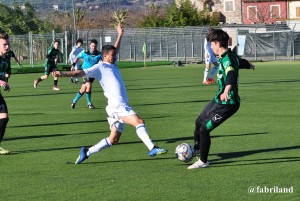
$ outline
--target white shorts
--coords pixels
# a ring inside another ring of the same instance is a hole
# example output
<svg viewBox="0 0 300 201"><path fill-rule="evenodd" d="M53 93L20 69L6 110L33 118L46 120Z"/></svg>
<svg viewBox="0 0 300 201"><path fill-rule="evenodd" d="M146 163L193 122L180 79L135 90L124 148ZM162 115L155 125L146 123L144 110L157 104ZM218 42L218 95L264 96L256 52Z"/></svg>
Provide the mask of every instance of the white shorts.
<svg viewBox="0 0 300 201"><path fill-rule="evenodd" d="M212 64L210 63L216 62L217 63L218 62L215 56L216 55L211 54L210 53L208 58L205 58L205 63L208 64Z"/></svg>
<svg viewBox="0 0 300 201"><path fill-rule="evenodd" d="M120 103L120 104L116 106L108 105L106 107L106 111L108 115L108 119L107 117L108 122L110 125L110 130L114 124L115 128L116 126L117 131L122 133L123 132L125 127L125 123L122 121L121 117L123 117L137 114L136 112L132 110L132 109L128 104L124 103Z"/></svg>

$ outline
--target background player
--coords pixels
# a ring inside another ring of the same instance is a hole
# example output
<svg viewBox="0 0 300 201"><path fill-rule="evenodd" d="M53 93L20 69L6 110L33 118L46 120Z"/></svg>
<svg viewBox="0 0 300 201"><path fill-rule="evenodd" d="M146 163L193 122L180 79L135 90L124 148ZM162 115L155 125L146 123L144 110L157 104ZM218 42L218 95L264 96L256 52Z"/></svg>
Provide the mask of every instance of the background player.
<svg viewBox="0 0 300 201"><path fill-rule="evenodd" d="M90 68L79 71L67 72L68 73L58 72L53 72L54 76L66 77L83 76L94 77L99 81L104 91L104 95L108 98L108 104L106 108L106 111L108 115L108 121L110 125L111 132L109 137L103 139L95 145L89 148L85 147L82 147L80 154L75 163L79 164L93 154L101 151L113 145L117 144L125 127L125 124L130 124L136 128L136 132L140 139L142 140L149 150L148 156L152 156L167 153L167 150L155 146L147 132L144 122L132 109L129 105L126 89L116 62L119 46L123 32L120 22L117 28L118 36L114 46L110 45L106 45L102 47L103 61L102 61Z"/></svg>
<svg viewBox="0 0 300 201"><path fill-rule="evenodd" d="M24 67L18 62L20 61L16 58L15 54L11 48L6 54L6 55L8 58L7 63L8 61L8 70L9 68L8 72L5 77L6 77L6 82L8 82L9 77L10 79L11 71L11 58L15 58L14 59L17 63L19 66Z"/></svg>
<svg viewBox="0 0 300 201"><path fill-rule="evenodd" d="M59 40L55 40L52 47L48 50L45 63L45 75L42 76L36 80L34 80L34 88L37 88L38 83L48 78L50 73L53 71L57 70L57 66L56 66L59 56L60 52L59 50L60 42ZM56 77L54 77L54 81L53 90L60 90L57 85L58 83L58 78Z"/></svg>
<svg viewBox="0 0 300 201"><path fill-rule="evenodd" d="M204 73L203 84L209 84L216 83L213 77L218 67L218 62L212 49L211 48L211 44L208 40L207 38L209 34L212 30L211 27L208 32L207 36L204 41L204 45L205 61L205 66ZM208 78L208 76L211 64L215 65L214 66L210 74Z"/></svg>
<svg viewBox="0 0 300 201"><path fill-rule="evenodd" d="M8 34L4 33L0 33L0 86L5 89L3 90L5 91L9 91L10 89L5 76L8 72L8 57L5 55L8 53L10 44ZM6 129L7 124L9 120L8 113L8 111L6 103L0 91L0 145L4 136ZM11 153L10 152L0 146L0 150L0 155L7 154Z"/></svg>
<svg viewBox="0 0 300 201"><path fill-rule="evenodd" d="M74 62L74 61L76 57L83 49L81 46L83 43L82 39L78 39L76 42L76 44L72 49L72 50L69 55L69 59L72 64L75 63L74 70L79 70L80 68L80 60L77 60L77 62ZM77 76L75 79L75 83L78 83L78 79ZM73 84L74 82L74 81L72 77L70 79Z"/></svg>
<svg viewBox="0 0 300 201"><path fill-rule="evenodd" d="M73 64L72 65L71 71L75 70L76 63L80 60L78 59L83 59L82 69L86 69L91 67L96 64L101 60L102 60L102 56L101 52L97 50L97 44L98 44L97 40L93 39L92 39L90 43L90 50L85 51L81 51L74 60ZM92 89L92 84L94 80L94 78L84 77L83 79L83 83L81 87L81 88L72 101L71 108L74 109L77 102L82 96L85 92L87 101L88 107L89 109L93 109L95 108L91 101Z"/></svg>

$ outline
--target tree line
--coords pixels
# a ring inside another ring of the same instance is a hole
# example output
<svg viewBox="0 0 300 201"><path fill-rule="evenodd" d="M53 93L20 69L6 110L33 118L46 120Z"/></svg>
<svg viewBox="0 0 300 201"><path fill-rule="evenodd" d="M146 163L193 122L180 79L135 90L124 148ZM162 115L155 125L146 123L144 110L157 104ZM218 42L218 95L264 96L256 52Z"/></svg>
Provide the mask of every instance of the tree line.
<svg viewBox="0 0 300 201"><path fill-rule="evenodd" d="M153 4L146 8L136 8L132 9L128 8L128 13L125 20L125 26L134 28L151 27L167 27L190 26L216 25L219 23L217 19L212 16L206 9L200 11L188 0L182 0L177 4L174 3L168 6L162 7ZM69 31L74 30L73 13L69 12L56 11L52 10L41 13L37 13L34 7L28 2L25 3L25 9L21 10L20 5L15 2L12 7L4 4L0 4L0 32L6 32L13 35L26 34L29 32L38 33L48 33L55 29L56 32ZM114 23L113 14L114 11L106 8L100 8L96 10L87 10L80 8L75 8L76 22L76 29L96 29L112 27Z"/></svg>

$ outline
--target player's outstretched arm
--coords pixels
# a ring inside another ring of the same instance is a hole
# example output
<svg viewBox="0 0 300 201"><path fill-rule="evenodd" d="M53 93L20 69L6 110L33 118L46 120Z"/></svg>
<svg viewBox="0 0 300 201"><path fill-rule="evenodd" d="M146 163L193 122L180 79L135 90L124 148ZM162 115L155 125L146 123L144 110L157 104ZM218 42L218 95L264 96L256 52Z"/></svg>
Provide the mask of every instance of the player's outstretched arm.
<svg viewBox="0 0 300 201"><path fill-rule="evenodd" d="M85 72L82 70L78 70L74 71L66 72L57 71L53 71L52 74L55 77L83 77L85 76Z"/></svg>
<svg viewBox="0 0 300 201"><path fill-rule="evenodd" d="M119 51L119 49L121 40L123 33L123 28L121 24L122 23L118 23L117 27L118 37L117 38L114 46L116 47L117 51L118 53Z"/></svg>

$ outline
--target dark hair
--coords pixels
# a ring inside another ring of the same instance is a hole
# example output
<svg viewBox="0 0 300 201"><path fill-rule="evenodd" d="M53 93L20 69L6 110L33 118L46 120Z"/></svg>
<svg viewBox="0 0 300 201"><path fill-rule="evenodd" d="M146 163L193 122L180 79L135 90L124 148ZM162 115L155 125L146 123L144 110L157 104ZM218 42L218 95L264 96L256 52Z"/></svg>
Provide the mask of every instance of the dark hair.
<svg viewBox="0 0 300 201"><path fill-rule="evenodd" d="M54 40L53 44L56 43L58 43L60 46L60 40L56 39L57 40Z"/></svg>
<svg viewBox="0 0 300 201"><path fill-rule="evenodd" d="M209 41L209 35L214 29L209 27L208 30L208 32L206 36L206 40Z"/></svg>
<svg viewBox="0 0 300 201"><path fill-rule="evenodd" d="M0 33L0 37L1 39L5 39L5 40L9 39L9 35L6 33Z"/></svg>
<svg viewBox="0 0 300 201"><path fill-rule="evenodd" d="M81 39L77 39L76 42L76 44L80 43L83 44L83 40Z"/></svg>
<svg viewBox="0 0 300 201"><path fill-rule="evenodd" d="M93 39L89 42L92 43L93 43L97 45L98 43L96 39Z"/></svg>
<svg viewBox="0 0 300 201"><path fill-rule="evenodd" d="M112 45L104 45L102 48L102 54L108 54L108 52L112 50L116 50L116 47Z"/></svg>
<svg viewBox="0 0 300 201"><path fill-rule="evenodd" d="M221 47L226 48L228 47L229 36L225 31L218 29L213 29L210 33L209 31L208 37L208 41L211 42L219 42Z"/></svg>

